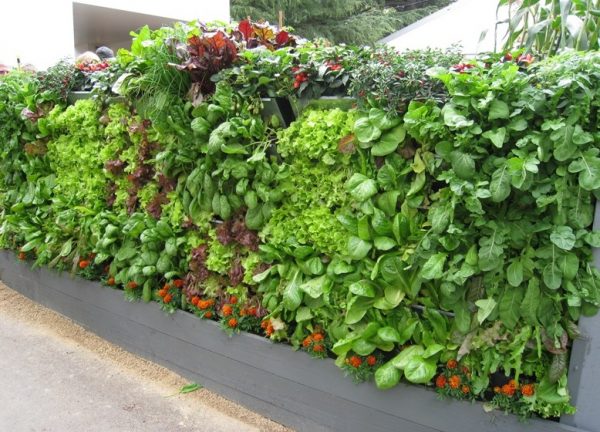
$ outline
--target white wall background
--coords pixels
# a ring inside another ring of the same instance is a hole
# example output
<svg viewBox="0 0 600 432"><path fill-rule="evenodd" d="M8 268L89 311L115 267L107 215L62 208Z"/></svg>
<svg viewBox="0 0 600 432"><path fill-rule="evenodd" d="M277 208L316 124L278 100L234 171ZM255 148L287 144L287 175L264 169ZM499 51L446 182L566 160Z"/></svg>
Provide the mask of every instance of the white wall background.
<svg viewBox="0 0 600 432"><path fill-rule="evenodd" d="M21 64L32 64L39 69L45 69L62 58L74 56L73 13L73 0L5 0L0 18L0 64L15 66L17 57L21 59ZM77 0L76 3L112 8L162 17L174 20L190 21L196 19L207 21L220 20L229 22L229 0L119 0Z"/></svg>

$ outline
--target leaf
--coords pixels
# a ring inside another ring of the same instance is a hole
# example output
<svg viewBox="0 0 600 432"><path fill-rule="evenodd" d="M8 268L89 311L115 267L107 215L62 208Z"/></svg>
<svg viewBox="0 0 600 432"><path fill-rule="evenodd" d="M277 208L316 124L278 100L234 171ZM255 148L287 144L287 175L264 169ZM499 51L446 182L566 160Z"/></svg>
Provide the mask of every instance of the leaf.
<svg viewBox="0 0 600 432"><path fill-rule="evenodd" d="M557 383L566 371L567 367L567 361L568 357L566 351L565 353L561 353L553 355L551 364L549 370L548 375L548 379L550 383Z"/></svg>
<svg viewBox="0 0 600 432"><path fill-rule="evenodd" d="M392 153L396 150L400 143L404 141L406 134L406 129L402 126L398 126L383 135L379 141L372 147L371 151L372 155L377 156L385 156Z"/></svg>
<svg viewBox="0 0 600 432"><path fill-rule="evenodd" d="M179 391L180 394L185 394L193 392L203 388L203 386L196 383L192 383L182 387Z"/></svg>
<svg viewBox="0 0 600 432"><path fill-rule="evenodd" d="M425 279L440 279L443 275L443 268L447 257L447 253L436 253L430 257L424 265L421 271L421 276Z"/></svg>
<svg viewBox="0 0 600 432"><path fill-rule="evenodd" d="M346 188L350 193L353 197L359 201L364 201L368 199L376 194L378 190L376 181L356 172L346 183Z"/></svg>
<svg viewBox="0 0 600 432"><path fill-rule="evenodd" d="M491 197L492 201L496 202L500 202L505 200L510 194L511 189L510 176L507 169L506 165L499 168L492 174L492 178L490 184L490 189Z"/></svg>
<svg viewBox="0 0 600 432"><path fill-rule="evenodd" d="M574 173L579 172L579 184L584 190L593 191L600 188L600 158L590 155L582 154L581 157L571 162L568 168L569 172Z"/></svg>
<svg viewBox="0 0 600 432"><path fill-rule="evenodd" d="M396 242L392 239L388 237L382 236L377 236L379 237L375 237L374 242L375 248L382 251L386 251L391 249L395 247L396 246Z"/></svg>
<svg viewBox="0 0 600 432"><path fill-rule="evenodd" d="M549 263L544 267L542 275L545 284L549 289L555 290L559 288L562 284L562 275L560 269L553 263Z"/></svg>
<svg viewBox="0 0 600 432"><path fill-rule="evenodd" d="M303 291L311 297L316 299L322 295L332 285L332 282L327 275L323 275L319 277L308 280L310 281L305 282L299 286L299 289Z"/></svg>
<svg viewBox="0 0 600 432"><path fill-rule="evenodd" d="M375 381L377 388L382 390L389 389L395 386L399 383L401 377L401 373L391 362L387 362L376 370L374 375Z"/></svg>
<svg viewBox="0 0 600 432"><path fill-rule="evenodd" d="M508 266L506 274L507 274L507 279L510 285L517 287L522 284L523 278L523 266L520 260L515 260Z"/></svg>
<svg viewBox="0 0 600 432"><path fill-rule="evenodd" d="M302 292L299 287L301 278L301 273L299 269L297 269L294 274L292 281L288 282L283 291L283 299L282 303L285 309L293 311L297 309L300 305L302 301Z"/></svg>
<svg viewBox="0 0 600 432"><path fill-rule="evenodd" d="M400 286L390 284L385 287L384 292L385 299L393 306L391 307L395 307L405 298L406 294Z"/></svg>
<svg viewBox="0 0 600 432"><path fill-rule="evenodd" d="M365 241L355 236L351 236L348 241L348 253L349 257L355 260L361 260L367 256L372 247L371 243Z"/></svg>
<svg viewBox="0 0 600 432"><path fill-rule="evenodd" d="M350 292L356 295L360 296L374 298L376 293L375 288L371 282L363 279L363 280L356 282L352 283L349 287Z"/></svg>
<svg viewBox="0 0 600 432"><path fill-rule="evenodd" d="M362 338L355 341L352 346L352 350L357 354L362 356L366 356L372 353L377 347L376 345L368 341L363 338Z"/></svg>
<svg viewBox="0 0 600 432"><path fill-rule="evenodd" d="M445 125L450 127L457 128L463 128L472 126L475 122L473 120L469 120L463 115L456 110L454 106L450 104L447 104L443 107L442 112Z"/></svg>
<svg viewBox="0 0 600 432"><path fill-rule="evenodd" d="M407 380L413 383L420 384L429 383L436 373L437 369L436 363L433 361L429 361L420 356L414 356L406 366L404 369L404 374Z"/></svg>
<svg viewBox="0 0 600 432"><path fill-rule="evenodd" d="M401 343L400 342L400 335L398 331L392 327L388 326L379 329L377 333L378 337L384 341L389 342Z"/></svg>
<svg viewBox="0 0 600 432"><path fill-rule="evenodd" d="M387 130L397 126L402 119L393 113L387 112L381 109L375 108L371 108L369 112L369 121L373 124L378 128L382 130Z"/></svg>
<svg viewBox="0 0 600 432"><path fill-rule="evenodd" d="M565 253L560 256L557 261L560 270L565 280L573 280L576 276L578 272L579 268L579 260L576 254L570 253Z"/></svg>
<svg viewBox="0 0 600 432"><path fill-rule="evenodd" d="M305 321L309 320L313 318L312 312L311 312L310 308L304 306L299 308L298 307L296 314L296 321L299 322Z"/></svg>
<svg viewBox="0 0 600 432"><path fill-rule="evenodd" d="M420 345L412 345L405 348L398 354L393 358L390 361L395 367L401 370L405 368L413 357L418 356L422 356L425 351L424 347Z"/></svg>
<svg viewBox="0 0 600 432"><path fill-rule="evenodd" d="M575 244L576 239L574 234L572 228L568 226L556 226L550 235L550 239L553 244L560 248L564 250L571 250Z"/></svg>
<svg viewBox="0 0 600 432"><path fill-rule="evenodd" d="M596 248L600 248L600 231L593 231L585 234L584 239L589 245Z"/></svg>
<svg viewBox="0 0 600 432"><path fill-rule="evenodd" d="M346 324L354 324L360 321L364 316L373 303L373 300L365 297L353 297L348 303L348 308L346 312L346 316L345 320Z"/></svg>
<svg viewBox="0 0 600 432"><path fill-rule="evenodd" d="M499 305L499 315L502 322L507 328L512 329L515 327L520 317L520 306L523 296L522 290L518 288L507 286L501 299Z"/></svg>
<svg viewBox="0 0 600 432"><path fill-rule="evenodd" d="M490 111L488 117L489 120L502 119L508 119L510 114L509 108L507 103L503 101L495 99L490 105Z"/></svg>
<svg viewBox="0 0 600 432"><path fill-rule="evenodd" d="M377 140L381 135L381 130L377 127L366 117L363 117L358 119L355 123L354 128L354 132L358 140L363 143L368 143Z"/></svg>
<svg viewBox="0 0 600 432"><path fill-rule="evenodd" d="M482 135L485 138L489 139L496 148L502 148L503 146L506 135L506 128L503 127L484 132Z"/></svg>
<svg viewBox="0 0 600 432"><path fill-rule="evenodd" d="M459 177L463 179L470 179L474 176L475 172L475 161L471 155L457 150L455 150L450 153L450 159L452 167L457 175Z"/></svg>
<svg viewBox="0 0 600 432"><path fill-rule="evenodd" d="M537 310L539 305L540 299L540 292L539 283L538 279L529 279L528 287L523 300L519 306L520 314L528 324L533 325L539 325L537 317Z"/></svg>
<svg viewBox="0 0 600 432"><path fill-rule="evenodd" d="M497 304L493 298L484 299L478 300L474 303L478 308L477 317L479 324L482 324L490 315L493 311Z"/></svg>
<svg viewBox="0 0 600 432"><path fill-rule="evenodd" d="M446 348L444 346L440 344L435 343L426 347L424 354L423 352L422 357L426 359L432 357L440 352Z"/></svg>

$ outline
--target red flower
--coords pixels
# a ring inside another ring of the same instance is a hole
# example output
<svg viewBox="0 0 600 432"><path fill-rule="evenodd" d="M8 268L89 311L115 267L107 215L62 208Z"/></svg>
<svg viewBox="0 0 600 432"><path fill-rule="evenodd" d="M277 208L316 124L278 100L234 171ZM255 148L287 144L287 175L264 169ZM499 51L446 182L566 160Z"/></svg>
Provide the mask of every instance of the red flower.
<svg viewBox="0 0 600 432"><path fill-rule="evenodd" d="M448 369L455 369L458 365L457 361L453 359L449 360L448 360L446 365Z"/></svg>
<svg viewBox="0 0 600 432"><path fill-rule="evenodd" d="M443 375L438 375L438 376L435 383L437 388L441 388L439 389L445 388L447 384L447 380L445 376Z"/></svg>
<svg viewBox="0 0 600 432"><path fill-rule="evenodd" d="M367 358L367 364L372 367L373 365L374 367L377 362L377 360L376 356L372 355L369 355Z"/></svg>
<svg viewBox="0 0 600 432"><path fill-rule="evenodd" d="M115 284L115 280L114 277L109 277L107 281L107 285L112 286L116 285Z"/></svg>
<svg viewBox="0 0 600 432"><path fill-rule="evenodd" d="M213 315L211 311L206 311L208 312L205 312L203 317L207 319L213 318L212 317Z"/></svg>
<svg viewBox="0 0 600 432"><path fill-rule="evenodd" d="M470 391L470 387L467 385L463 385L461 388L462 393L464 394L468 394Z"/></svg>
<svg viewBox="0 0 600 432"><path fill-rule="evenodd" d="M232 328L235 328L237 326L238 322L236 318L232 318L228 320L228 326Z"/></svg>
<svg viewBox="0 0 600 432"><path fill-rule="evenodd" d="M523 54L518 57L517 62L520 66L528 66L534 61L534 57L530 54Z"/></svg>
<svg viewBox="0 0 600 432"><path fill-rule="evenodd" d="M164 298L163 299L164 303L170 303L172 299L172 295L170 294L166 294Z"/></svg>
<svg viewBox="0 0 600 432"><path fill-rule="evenodd" d="M456 389L460 386L461 382L461 378L460 377L456 375L452 375L449 380L449 384L452 389Z"/></svg>
<svg viewBox="0 0 600 432"><path fill-rule="evenodd" d="M515 387L514 387L509 384L506 384L501 387L501 393L507 396L511 397L514 395L515 391Z"/></svg>
<svg viewBox="0 0 600 432"><path fill-rule="evenodd" d="M226 317L230 316L233 312L233 308L228 304L227 304L223 306L222 311L223 316Z"/></svg>
<svg viewBox="0 0 600 432"><path fill-rule="evenodd" d="M128 281L127 288L132 289L136 289L138 286L138 284L134 281L130 281L129 283Z"/></svg>
<svg viewBox="0 0 600 432"><path fill-rule="evenodd" d="M533 384L524 384L521 388L521 392L523 396L533 396L534 392L535 392Z"/></svg>
<svg viewBox="0 0 600 432"><path fill-rule="evenodd" d="M193 296L191 300L191 302L194 306L198 306L198 304L200 300L201 299L197 296Z"/></svg>
<svg viewBox="0 0 600 432"><path fill-rule="evenodd" d="M167 290L163 288L164 289L162 289L158 291L158 295L162 298L165 298L168 293L168 290Z"/></svg>
<svg viewBox="0 0 600 432"><path fill-rule="evenodd" d="M232 304L237 304L238 300L239 299L235 296L231 296L229 300L229 303Z"/></svg>
<svg viewBox="0 0 600 432"><path fill-rule="evenodd" d="M312 335L312 339L315 341L321 341L325 338L324 337L322 333L315 333Z"/></svg>
<svg viewBox="0 0 600 432"><path fill-rule="evenodd" d="M303 347L307 348L308 347L312 344L312 338L311 336L307 336L303 341L302 343Z"/></svg>
<svg viewBox="0 0 600 432"><path fill-rule="evenodd" d="M313 346L313 351L316 352L323 353L325 349L323 345L319 344Z"/></svg>
<svg viewBox="0 0 600 432"><path fill-rule="evenodd" d="M80 260L79 263L79 267L80 269L84 269L88 267L90 263L88 260Z"/></svg>
<svg viewBox="0 0 600 432"><path fill-rule="evenodd" d="M184 281L181 279L175 279L173 282L174 286L178 288L182 288L184 285Z"/></svg>
<svg viewBox="0 0 600 432"><path fill-rule="evenodd" d="M355 368L357 368L361 366L362 365L362 361L360 357L355 355L353 356L351 356L348 361L351 366Z"/></svg>

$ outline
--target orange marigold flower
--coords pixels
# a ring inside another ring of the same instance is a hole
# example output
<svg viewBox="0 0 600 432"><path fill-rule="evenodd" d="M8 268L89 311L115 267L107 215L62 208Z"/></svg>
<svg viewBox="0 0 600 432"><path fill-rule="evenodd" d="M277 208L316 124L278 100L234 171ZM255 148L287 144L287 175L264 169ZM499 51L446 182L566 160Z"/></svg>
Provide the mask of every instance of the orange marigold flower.
<svg viewBox="0 0 600 432"><path fill-rule="evenodd" d="M513 396L515 392L515 388L509 384L504 384L501 388L501 393L507 396L511 397Z"/></svg>
<svg viewBox="0 0 600 432"><path fill-rule="evenodd" d="M242 308L240 311L240 316L243 316L241 317L248 315L247 309L246 308Z"/></svg>
<svg viewBox="0 0 600 432"><path fill-rule="evenodd" d="M266 332L267 336L271 336L274 332L274 328L273 325L269 324L266 329Z"/></svg>
<svg viewBox="0 0 600 432"><path fill-rule="evenodd" d="M355 355L351 357L350 356L349 363L352 367L357 368L361 366L362 364L362 359L358 356Z"/></svg>
<svg viewBox="0 0 600 432"><path fill-rule="evenodd" d="M456 360L452 359L447 361L447 368L450 369L454 369L456 368L458 364Z"/></svg>
<svg viewBox="0 0 600 432"><path fill-rule="evenodd" d="M207 319L208 319L212 318L213 314L211 311L208 311L204 313L203 317Z"/></svg>
<svg viewBox="0 0 600 432"><path fill-rule="evenodd" d="M257 308L254 306L251 307L247 309L247 314L250 316L256 316L257 314Z"/></svg>
<svg viewBox="0 0 600 432"><path fill-rule="evenodd" d="M206 309L210 308L210 302L207 300L199 300L197 304L197 307L202 310L206 310ZM228 311L230 312L226 315L224 311L224 316L227 316L231 315L231 311ZM223 309L225 310L225 306Z"/></svg>
<svg viewBox="0 0 600 432"><path fill-rule="evenodd" d="M265 320L263 321L262 321L260 325L262 329L266 329L270 324L270 320Z"/></svg>
<svg viewBox="0 0 600 432"><path fill-rule="evenodd" d="M377 359L375 355L369 355L367 358L367 364L370 366L375 366L376 362L377 364Z"/></svg>
<svg viewBox="0 0 600 432"><path fill-rule="evenodd" d="M162 298L163 298L168 294L168 290L165 290L164 288L158 291L158 295Z"/></svg>
<svg viewBox="0 0 600 432"><path fill-rule="evenodd" d="M514 379L510 379L512 380L509 380L508 385L512 387L514 389L518 389L519 387L515 380Z"/></svg>
<svg viewBox="0 0 600 432"><path fill-rule="evenodd" d="M164 287L163 285L163 290L167 291L171 288L170 287L169 283L165 283Z"/></svg>
<svg viewBox="0 0 600 432"><path fill-rule="evenodd" d="M134 289L138 287L138 284L134 281L130 281L129 283L128 281L127 288L132 289Z"/></svg>
<svg viewBox="0 0 600 432"><path fill-rule="evenodd" d="M495 386L493 389L494 393L498 394L499 393L501 392L501 388L499 386Z"/></svg>
<svg viewBox="0 0 600 432"><path fill-rule="evenodd" d="M228 317L226 316L230 316L233 312L233 308L229 305L227 304L223 306L222 311L223 316Z"/></svg>
<svg viewBox="0 0 600 432"><path fill-rule="evenodd" d="M313 346L313 351L316 352L324 352L325 350L324 346L322 344L318 344Z"/></svg>
<svg viewBox="0 0 600 432"><path fill-rule="evenodd" d="M521 392L523 396L533 396L534 392L535 392L533 384L524 384L521 388Z"/></svg>
<svg viewBox="0 0 600 432"><path fill-rule="evenodd" d="M24 252L19 252L18 257L18 259L22 261L26 259L26 253Z"/></svg>
<svg viewBox="0 0 600 432"><path fill-rule="evenodd" d="M178 288L182 288L184 284L184 281L181 279L175 279L173 282L174 286Z"/></svg>
<svg viewBox="0 0 600 432"><path fill-rule="evenodd" d="M438 375L438 376L435 383L437 388L441 388L439 389L445 388L447 384L447 380L445 376L443 375Z"/></svg>
<svg viewBox="0 0 600 432"><path fill-rule="evenodd" d="M305 338L302 343L303 347L307 348L308 347L311 345L312 341L312 340L311 336L309 336Z"/></svg>
<svg viewBox="0 0 600 432"><path fill-rule="evenodd" d="M233 328L237 326L238 322L236 318L232 318L228 320L228 326Z"/></svg>
<svg viewBox="0 0 600 432"><path fill-rule="evenodd" d="M235 296L231 296L229 300L229 303L232 304L237 304L238 300L239 299Z"/></svg>
<svg viewBox="0 0 600 432"><path fill-rule="evenodd" d="M324 337L322 333L314 333L312 336L313 340L316 341L320 341L324 339Z"/></svg>
<svg viewBox="0 0 600 432"><path fill-rule="evenodd" d="M172 295L171 294L167 294L163 299L164 303L170 303L172 299Z"/></svg>
<svg viewBox="0 0 600 432"><path fill-rule="evenodd" d="M112 286L116 285L115 284L115 279L114 277L110 277L107 281L107 285Z"/></svg>
<svg viewBox="0 0 600 432"><path fill-rule="evenodd" d="M467 385L463 385L461 388L462 393L464 394L468 394L470 391L470 387Z"/></svg>
<svg viewBox="0 0 600 432"><path fill-rule="evenodd" d="M79 263L79 267L80 269L84 269L88 267L90 263L90 261L86 260L80 260Z"/></svg>
<svg viewBox="0 0 600 432"><path fill-rule="evenodd" d="M456 375L452 375L449 380L449 384L452 389L458 389L461 383L461 379L460 377Z"/></svg>
<svg viewBox="0 0 600 432"><path fill-rule="evenodd" d="M191 302L194 306L198 306L198 304L200 300L201 299L197 296L193 296L191 300Z"/></svg>

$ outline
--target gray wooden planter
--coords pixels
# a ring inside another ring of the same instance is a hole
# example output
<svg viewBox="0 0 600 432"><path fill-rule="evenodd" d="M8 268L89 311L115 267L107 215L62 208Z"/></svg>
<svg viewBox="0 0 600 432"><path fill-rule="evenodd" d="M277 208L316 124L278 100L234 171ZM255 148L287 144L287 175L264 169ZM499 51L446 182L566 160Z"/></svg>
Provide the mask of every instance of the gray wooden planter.
<svg viewBox="0 0 600 432"><path fill-rule="evenodd" d="M568 420L572 426L562 423L533 419L524 424L515 417L498 412L485 413L479 403L439 400L435 392L424 387L402 384L389 391L379 391L371 383L355 384L341 373L331 360L316 360L301 352L294 352L289 346L273 343L256 335L242 334L229 337L213 322L201 320L188 313L178 311L170 316L164 314L155 303L130 303L123 300L122 292L98 284L45 269L31 269L29 265L18 261L12 252L0 251L0 278L10 287L30 298L72 319L100 336L132 352L176 371L189 379L266 416L301 431L334 431L471 432L505 431L518 432L600 431L600 422L591 422L600 399L595 395L585 402L573 391L581 412ZM585 361L579 370L581 381L590 380L589 390L597 390L600 373L590 378L588 372L597 371L598 362L589 369ZM594 347L598 356L598 332L595 340L590 337L584 345L584 351ZM581 385L585 396L586 385Z"/></svg>

